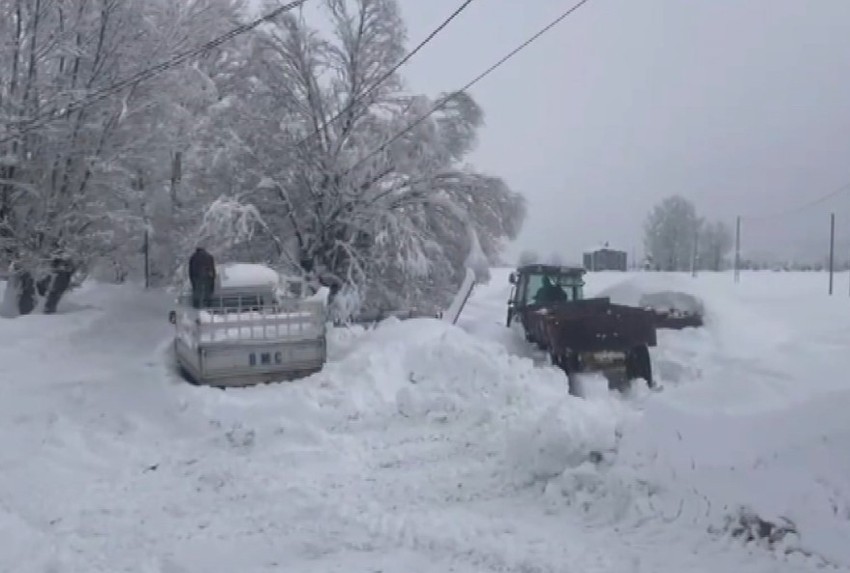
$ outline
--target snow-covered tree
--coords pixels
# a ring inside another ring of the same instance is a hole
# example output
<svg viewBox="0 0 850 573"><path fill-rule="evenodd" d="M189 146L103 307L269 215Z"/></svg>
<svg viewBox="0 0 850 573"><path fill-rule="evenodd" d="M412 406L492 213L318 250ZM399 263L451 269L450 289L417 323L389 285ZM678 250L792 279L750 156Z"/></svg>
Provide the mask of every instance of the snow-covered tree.
<svg viewBox="0 0 850 573"><path fill-rule="evenodd" d="M398 305L424 301L443 304L462 279L465 263L483 272L501 250L504 241L516 237L525 215L524 201L499 178L480 173L461 163L472 147L484 114L467 93L442 94L437 100L407 93L398 74L389 72L404 55L405 32L396 0L325 0L333 34L325 39L299 15L287 15L252 38L249 50L240 56L242 65L227 82L229 92L215 117L209 119L192 155L194 185L217 197L229 197L256 207L265 224L251 239L252 255L287 265L299 264L315 271L332 284L359 287L366 302L375 305ZM437 105L441 109L423 119Z"/></svg>
<svg viewBox="0 0 850 573"><path fill-rule="evenodd" d="M723 269L726 259L734 244L734 239L731 230L728 225L719 221L713 223L707 224L702 228L699 238L700 263L702 268L713 271L719 271Z"/></svg>
<svg viewBox="0 0 850 573"><path fill-rule="evenodd" d="M644 243L646 252L661 271L685 271L690 269L693 257L694 243L702 224L694 205L683 197L676 195L665 199L655 206L647 218L644 227L645 234Z"/></svg>
<svg viewBox="0 0 850 573"><path fill-rule="evenodd" d="M525 202L497 177L480 173L464 163L484 114L467 93L442 94L435 100L408 92L393 68L405 53L405 35L396 0L324 0L333 33L325 39L299 15L289 14L167 70L138 79L134 74L221 34L235 23L242 5L231 0L92 2L85 0L0 0L0 153L0 265L14 264L20 312L32 311L34 291L52 292L47 308L52 310L74 273L84 273L99 261L109 261L119 278L141 267L141 249L148 238L154 274L173 278L194 243L204 242L216 256L270 262L289 269L312 270L338 289L358 290L356 298L375 304L444 303L470 265L483 281L507 240L516 238L525 215Z"/></svg>
<svg viewBox="0 0 850 573"><path fill-rule="evenodd" d="M204 0L184 3L156 0L145 2L91 2L84 0L0 0L0 147L0 264L14 264L14 284L20 295L19 311L26 313L34 307L34 283L46 296L45 311L52 312L75 272L85 271L97 258L138 254L144 229L148 228L170 164L169 156L180 133L177 103L196 99L185 93L193 83L190 66L154 76L136 77L137 72L197 43L196 39L228 24L223 15L233 8L229 3Z"/></svg>

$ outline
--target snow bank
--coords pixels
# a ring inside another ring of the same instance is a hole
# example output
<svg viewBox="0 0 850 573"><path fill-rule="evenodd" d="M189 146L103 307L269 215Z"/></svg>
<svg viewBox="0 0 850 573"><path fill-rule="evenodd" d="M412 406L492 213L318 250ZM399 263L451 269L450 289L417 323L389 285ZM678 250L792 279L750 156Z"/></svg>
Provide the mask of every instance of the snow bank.
<svg viewBox="0 0 850 573"><path fill-rule="evenodd" d="M399 415L443 421L461 418L487 421L498 415L516 414L530 407L539 407L542 398L555 400L566 396L566 381L562 373L552 368L536 369L530 360L507 355L496 345L474 338L463 331L436 319L387 319L376 328L363 332L356 347L340 362L328 364L323 376L330 382L339 384L339 389L349 394L353 403L359 404L359 415L381 414L391 405Z"/></svg>
<svg viewBox="0 0 850 573"><path fill-rule="evenodd" d="M643 480L656 485L656 504L670 515L678 513L685 519L697 519L720 530L728 517L734 517L741 508L772 523L790 522L798 533L775 549L781 552L801 552L831 563L850 564L850 549L845 541L850 538L850 457L846 445L850 440L850 421L846 415L850 406L850 393L842 392L823 397L791 409L745 417L722 414L693 415L656 401L648 407L642 423L626 427L618 454L618 464L639 469Z"/></svg>
<svg viewBox="0 0 850 573"><path fill-rule="evenodd" d="M584 462L595 452L609 452L615 448L617 428L625 409L617 400L586 401L569 396L566 379L561 371L551 367L539 368L529 359L509 355L497 344L476 338L438 319L387 319L374 328L331 328L328 349L331 359L322 372L296 385L279 385L226 392L228 396L215 398L219 405L237 395L240 402L274 409L278 405L294 418L289 420L326 436L330 428L346 427L353 431L385 423L426 424L462 427L464 434L482 448L491 450L505 461L505 479L522 484L548 479Z"/></svg>

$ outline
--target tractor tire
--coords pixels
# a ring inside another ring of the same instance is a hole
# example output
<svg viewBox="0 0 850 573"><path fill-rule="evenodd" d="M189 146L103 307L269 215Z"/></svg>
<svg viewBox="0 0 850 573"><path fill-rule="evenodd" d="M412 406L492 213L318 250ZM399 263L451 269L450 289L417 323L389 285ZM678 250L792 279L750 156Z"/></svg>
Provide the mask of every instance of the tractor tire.
<svg viewBox="0 0 850 573"><path fill-rule="evenodd" d="M655 383L653 377L651 361L648 347L644 344L633 349L629 353L626 359L626 376L630 384L634 379L644 379L650 389L655 388Z"/></svg>
<svg viewBox="0 0 850 573"><path fill-rule="evenodd" d="M581 372L581 368L575 355L561 355L551 354L550 356L553 364L559 367L566 375L568 382L568 391L570 395L577 397L583 397L579 391L579 385L578 376Z"/></svg>

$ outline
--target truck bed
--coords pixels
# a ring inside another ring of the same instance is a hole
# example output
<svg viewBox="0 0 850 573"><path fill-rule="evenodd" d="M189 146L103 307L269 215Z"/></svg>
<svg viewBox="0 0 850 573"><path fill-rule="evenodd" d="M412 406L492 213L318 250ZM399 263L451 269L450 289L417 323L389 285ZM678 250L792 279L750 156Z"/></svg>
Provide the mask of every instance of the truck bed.
<svg viewBox="0 0 850 573"><path fill-rule="evenodd" d="M247 309L198 309L182 307L177 311L175 349L179 365L192 381L201 384L223 387L252 385L257 383L295 379L322 370L327 355L324 305L320 302L299 299L285 303Z"/></svg>
<svg viewBox="0 0 850 573"><path fill-rule="evenodd" d="M324 335L324 312L320 304L307 301L300 301L287 307L274 307L234 312L213 312L206 310L183 309L178 317L177 323L178 337L190 347L217 345L228 345L253 344L261 342L292 342L317 339Z"/></svg>
<svg viewBox="0 0 850 573"><path fill-rule="evenodd" d="M616 304L612 304L608 298L596 298L525 308L523 320L525 327L535 341L545 348L559 353L567 349L576 352L626 351L640 345L653 346L657 345L656 330L652 313L644 309Z"/></svg>

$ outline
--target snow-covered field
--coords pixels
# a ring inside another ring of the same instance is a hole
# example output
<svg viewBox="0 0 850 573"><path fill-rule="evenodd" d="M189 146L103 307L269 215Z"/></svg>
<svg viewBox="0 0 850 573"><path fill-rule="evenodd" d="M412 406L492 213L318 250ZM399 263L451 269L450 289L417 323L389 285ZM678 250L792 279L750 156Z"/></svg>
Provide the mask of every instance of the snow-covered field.
<svg viewBox="0 0 850 573"><path fill-rule="evenodd" d="M588 294L609 294L615 301L635 302L648 291L684 291L700 297L708 315L705 329L661 333L652 358L663 391L653 393L639 387L624 398L589 380L587 400L567 396L565 379L503 325L509 289L506 270L495 270L491 284L477 287L456 328L438 320L388 321L374 331L333 329L326 370L300 382L228 391L194 387L179 380L170 367L169 295L132 288L91 284L70 296L59 315L0 320L0 571L16 572L375 572L760 572L850 570L850 301L846 294L846 274L838 280L840 296L826 297L824 274L747 273L736 286L729 275L590 274ZM726 525L743 508L771 522L791 521L797 531L772 545L744 544Z"/></svg>

